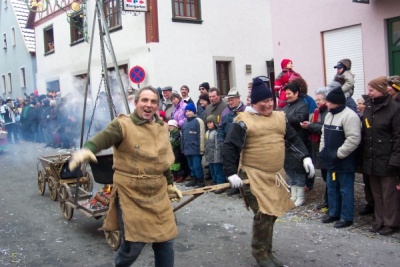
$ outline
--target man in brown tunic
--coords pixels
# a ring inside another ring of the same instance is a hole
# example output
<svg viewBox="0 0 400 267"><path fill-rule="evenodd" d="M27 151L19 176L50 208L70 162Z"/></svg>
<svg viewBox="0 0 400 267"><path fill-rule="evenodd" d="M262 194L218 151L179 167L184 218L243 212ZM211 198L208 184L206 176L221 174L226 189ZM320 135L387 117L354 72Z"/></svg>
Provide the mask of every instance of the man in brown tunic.
<svg viewBox="0 0 400 267"><path fill-rule="evenodd" d="M74 153L70 165L71 170L76 168L79 164L89 161L96 161L95 153L113 146L114 173L110 204L110 208L103 226L105 230L110 231L120 230L122 235L122 243L118 251L115 261L116 266L120 267L133 265L146 243L153 243L156 267L174 267L174 259L173 240L178 234L172 207L167 194L177 194L180 199L182 193L173 185L172 178L169 168L174 161L174 155L170 145L167 125L157 115L159 95L153 87L145 87L139 91L135 99L136 110L130 115L120 115L114 120L101 132L85 143L84 148Z"/></svg>
<svg viewBox="0 0 400 267"><path fill-rule="evenodd" d="M292 127L288 123L284 113L279 111L273 111L274 102L272 93L259 78L254 78L251 93L251 102L252 106L247 108L245 112L239 114L231 125L225 138L221 153L223 161L224 173L234 189L242 186L242 179L249 178L250 185L243 186L243 194L246 205L254 211L252 247L252 253L261 267L267 267L284 266L281 262L276 259L272 253L272 237L274 223L278 216L282 216L287 211L295 206L291 199L287 184L278 172L283 168L285 151L285 145L295 153L297 159L303 161L303 165L310 178L314 176L315 171L308 153L307 149ZM239 169L236 162L240 156Z"/></svg>

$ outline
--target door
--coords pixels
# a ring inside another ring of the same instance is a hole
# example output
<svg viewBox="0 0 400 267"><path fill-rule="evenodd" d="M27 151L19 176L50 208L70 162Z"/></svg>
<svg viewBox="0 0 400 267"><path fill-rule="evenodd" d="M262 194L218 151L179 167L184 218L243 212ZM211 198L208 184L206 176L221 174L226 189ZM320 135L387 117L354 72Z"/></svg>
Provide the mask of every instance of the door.
<svg viewBox="0 0 400 267"><path fill-rule="evenodd" d="M390 75L400 75L400 17L396 17L396 18L389 19L388 18L387 23L388 49L389 69Z"/></svg>

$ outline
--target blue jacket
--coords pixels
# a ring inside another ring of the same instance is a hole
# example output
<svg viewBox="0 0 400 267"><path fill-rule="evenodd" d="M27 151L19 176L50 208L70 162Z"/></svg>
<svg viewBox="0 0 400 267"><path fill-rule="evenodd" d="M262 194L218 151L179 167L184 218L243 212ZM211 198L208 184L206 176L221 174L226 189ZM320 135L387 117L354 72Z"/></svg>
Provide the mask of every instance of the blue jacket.
<svg viewBox="0 0 400 267"><path fill-rule="evenodd" d="M181 148L182 152L185 156L192 155L204 155L205 143L204 139L205 133L205 127L203 121L196 116L189 118L183 123L182 128Z"/></svg>
<svg viewBox="0 0 400 267"><path fill-rule="evenodd" d="M320 152L321 158L329 171L336 172L355 172L357 167L356 158L356 152L361 139L361 123L357 114L349 108L343 105L332 110L326 115L321 137L320 148Z"/></svg>

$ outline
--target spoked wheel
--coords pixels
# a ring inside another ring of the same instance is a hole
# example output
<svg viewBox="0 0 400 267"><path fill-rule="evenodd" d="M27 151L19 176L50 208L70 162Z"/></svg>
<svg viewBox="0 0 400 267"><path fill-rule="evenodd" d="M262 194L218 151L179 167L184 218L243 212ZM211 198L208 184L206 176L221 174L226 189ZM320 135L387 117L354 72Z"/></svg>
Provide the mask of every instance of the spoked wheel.
<svg viewBox="0 0 400 267"><path fill-rule="evenodd" d="M55 179L54 177L49 177L48 184L49 189L50 193L50 198L54 201L58 200L57 199L57 192L59 185L59 184Z"/></svg>
<svg viewBox="0 0 400 267"><path fill-rule="evenodd" d="M104 230L105 237L108 244L113 251L115 251L120 247L121 241L121 236L120 231L112 231L112 232Z"/></svg>
<svg viewBox="0 0 400 267"><path fill-rule="evenodd" d="M87 171L85 179L86 181L84 183L80 184L80 189L81 187L84 191L88 192L91 192L93 188L94 179Z"/></svg>
<svg viewBox="0 0 400 267"><path fill-rule="evenodd" d="M74 210L71 206L67 204L67 200L71 197L71 192L69 186L66 184L62 184L59 189L59 204L61 211L63 215L67 220L71 220L71 219L73 216Z"/></svg>
<svg viewBox="0 0 400 267"><path fill-rule="evenodd" d="M45 176L43 175L42 171L38 171L38 190L41 195L44 195L46 186Z"/></svg>

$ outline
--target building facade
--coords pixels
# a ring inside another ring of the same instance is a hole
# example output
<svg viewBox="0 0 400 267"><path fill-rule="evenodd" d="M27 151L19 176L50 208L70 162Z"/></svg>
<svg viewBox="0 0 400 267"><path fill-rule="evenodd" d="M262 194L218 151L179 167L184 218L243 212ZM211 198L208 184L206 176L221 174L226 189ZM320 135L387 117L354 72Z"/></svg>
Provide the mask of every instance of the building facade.
<svg viewBox="0 0 400 267"><path fill-rule="evenodd" d="M34 92L36 88L36 68L35 49L34 30L25 28L29 12L24 0L0 0L0 31L2 43L0 54L0 96L4 99L9 98L24 97L24 93L28 95Z"/></svg>
<svg viewBox="0 0 400 267"><path fill-rule="evenodd" d="M304 77L309 85L310 95L314 95L316 89L329 83L336 72L333 67L341 58L350 58L353 62L351 71L355 74L355 90L353 98L357 98L366 92L366 85L370 80L382 75L400 75L400 0L371 0L367 1L359 0L326 0L322 1L306 0L299 1L287 0L271 1L271 10L273 34L273 42L275 65L275 71L280 72L280 61L284 58L292 59L294 63L294 69ZM360 2L370 2L366 4Z"/></svg>
<svg viewBox="0 0 400 267"><path fill-rule="evenodd" d="M247 95L247 84L254 76L267 75L267 62L273 58L272 49L269 2L264 0L253 0L251 9L243 6L243 1L237 0L196 0L192 1L180 0L150 0L146 2L148 11L134 14L124 12L120 7L120 0L102 0L112 43L125 88L129 86L136 88L151 85L155 87L171 86L178 91L183 84L188 85L190 89L189 95L194 99L198 99L198 85L206 80L213 86L220 88L223 94L227 93L231 87L238 87L244 102ZM83 92L87 74L91 43L93 44L90 68L90 86L93 96L100 86L102 69L98 21L94 19L96 1L92 0L85 2L84 13L74 13L67 18L67 13L73 1L63 0L57 5L52 0L46 12L36 13L32 25L35 29L38 72L37 79L39 94L51 90L58 90L62 93ZM138 85L129 80L129 72L133 66L141 66L145 72L145 80ZM110 72L111 87L117 86L112 59L109 52L111 45L106 42L105 49L107 68ZM93 38L91 36L94 23L96 28ZM63 11L59 6L66 6ZM78 18L72 23L71 22L74 17Z"/></svg>

